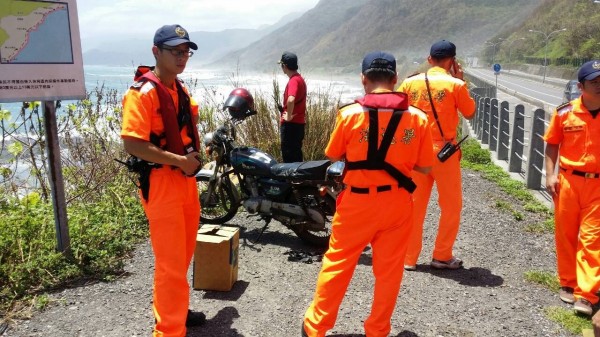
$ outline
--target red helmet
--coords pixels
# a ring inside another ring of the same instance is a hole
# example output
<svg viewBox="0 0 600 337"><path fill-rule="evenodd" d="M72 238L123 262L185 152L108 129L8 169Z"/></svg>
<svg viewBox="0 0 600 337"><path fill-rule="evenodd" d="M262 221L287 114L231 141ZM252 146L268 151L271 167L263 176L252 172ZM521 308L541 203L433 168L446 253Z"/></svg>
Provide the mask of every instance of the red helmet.
<svg viewBox="0 0 600 337"><path fill-rule="evenodd" d="M254 108L254 101L252 96L248 90L244 88L236 88L231 92L229 96L226 100L224 104L224 110L227 109L232 118L237 119L244 119L249 116L255 113Z"/></svg>

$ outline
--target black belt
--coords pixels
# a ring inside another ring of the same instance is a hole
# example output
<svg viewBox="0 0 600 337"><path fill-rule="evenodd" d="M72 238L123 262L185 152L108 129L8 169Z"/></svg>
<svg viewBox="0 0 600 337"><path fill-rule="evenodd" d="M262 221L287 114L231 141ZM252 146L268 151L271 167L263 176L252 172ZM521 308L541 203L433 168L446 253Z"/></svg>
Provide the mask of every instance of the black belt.
<svg viewBox="0 0 600 337"><path fill-rule="evenodd" d="M368 188L364 188L351 186L350 188L350 192L360 194L369 194L370 189ZM376 186L376 191L378 192L391 191L392 187L391 185L382 185L380 186Z"/></svg>
<svg viewBox="0 0 600 337"><path fill-rule="evenodd" d="M590 173L581 171L566 169L561 167L560 169L566 172L566 173L587 178L600 178L600 173Z"/></svg>

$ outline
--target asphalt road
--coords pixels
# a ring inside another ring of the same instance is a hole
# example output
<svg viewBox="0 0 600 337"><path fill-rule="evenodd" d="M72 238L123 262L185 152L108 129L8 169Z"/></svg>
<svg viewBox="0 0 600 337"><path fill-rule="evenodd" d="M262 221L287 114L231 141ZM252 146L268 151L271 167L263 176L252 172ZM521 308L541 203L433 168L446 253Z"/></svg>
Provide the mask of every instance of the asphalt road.
<svg viewBox="0 0 600 337"><path fill-rule="evenodd" d="M497 77L497 83L500 89L526 96L534 100L538 100L542 103L542 107L548 106L553 107L560 105L563 100L562 98L564 89L563 86L558 86L552 82L542 83L541 78L537 79L527 78L503 71ZM496 83L496 76L491 69L479 68L468 68L467 72L491 83Z"/></svg>

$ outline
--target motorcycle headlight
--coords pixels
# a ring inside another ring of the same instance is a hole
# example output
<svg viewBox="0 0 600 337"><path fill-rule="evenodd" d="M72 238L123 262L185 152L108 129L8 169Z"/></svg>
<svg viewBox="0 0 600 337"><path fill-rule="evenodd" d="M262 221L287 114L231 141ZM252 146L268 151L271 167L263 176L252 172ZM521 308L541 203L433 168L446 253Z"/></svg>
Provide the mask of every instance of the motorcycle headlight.
<svg viewBox="0 0 600 337"><path fill-rule="evenodd" d="M203 137L203 144L206 146L212 145L214 136L213 132L208 132L210 133L206 133Z"/></svg>

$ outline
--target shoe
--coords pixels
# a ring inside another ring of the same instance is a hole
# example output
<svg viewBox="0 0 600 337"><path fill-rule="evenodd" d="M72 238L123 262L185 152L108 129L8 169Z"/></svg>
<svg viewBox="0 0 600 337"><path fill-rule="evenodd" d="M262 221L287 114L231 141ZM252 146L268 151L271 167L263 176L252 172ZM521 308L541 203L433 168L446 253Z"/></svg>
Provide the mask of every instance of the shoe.
<svg viewBox="0 0 600 337"><path fill-rule="evenodd" d="M574 304L573 308L577 313L582 314L587 316L591 316L593 311L593 310L591 302L584 298L579 298Z"/></svg>
<svg viewBox="0 0 600 337"><path fill-rule="evenodd" d="M199 326L203 325L206 321L206 315L201 312L197 312L190 310L188 310L186 321L186 327L192 327Z"/></svg>
<svg viewBox="0 0 600 337"><path fill-rule="evenodd" d="M570 304L574 304L575 302L574 293L574 289L570 287L561 287L559 291L559 298L564 302Z"/></svg>
<svg viewBox="0 0 600 337"><path fill-rule="evenodd" d="M462 268L463 264L463 261L455 257L450 258L452 259L446 261L442 261L434 259L432 259L431 266L432 268L437 269L453 269L451 270Z"/></svg>
<svg viewBox="0 0 600 337"><path fill-rule="evenodd" d="M416 265L404 265L404 270L409 271L416 271L417 268Z"/></svg>
<svg viewBox="0 0 600 337"><path fill-rule="evenodd" d="M304 322L303 320L301 327L301 337L308 337L308 333L307 335L305 328L304 327Z"/></svg>

